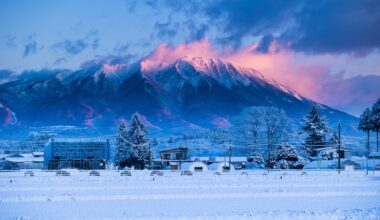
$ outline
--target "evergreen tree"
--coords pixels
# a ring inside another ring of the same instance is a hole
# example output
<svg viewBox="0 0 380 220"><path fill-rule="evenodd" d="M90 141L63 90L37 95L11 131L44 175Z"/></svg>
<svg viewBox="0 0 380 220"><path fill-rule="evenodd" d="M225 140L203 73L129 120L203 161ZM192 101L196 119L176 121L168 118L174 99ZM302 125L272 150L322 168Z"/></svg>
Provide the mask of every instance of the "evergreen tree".
<svg viewBox="0 0 380 220"><path fill-rule="evenodd" d="M371 117L372 129L372 130L376 132L376 150L378 153L379 149L379 142L378 135L380 128L380 97L374 104L372 107Z"/></svg>
<svg viewBox="0 0 380 220"><path fill-rule="evenodd" d="M326 145L325 141L325 137L326 133L330 130L328 126L328 124L324 117L321 115L316 105L313 105L312 109L311 110L308 115L304 116L302 120L304 124L304 125L301 129L300 134L307 134L304 145L306 150L310 156L316 156L316 149L321 148L322 148Z"/></svg>
<svg viewBox="0 0 380 220"><path fill-rule="evenodd" d="M367 152L371 151L370 150L370 141L369 143L370 135L370 130L374 129L373 128L373 126L371 118L372 114L369 108L367 108L360 116L359 124L358 129L367 132L367 142L366 146L367 148Z"/></svg>
<svg viewBox="0 0 380 220"><path fill-rule="evenodd" d="M127 134L131 147L132 145L132 150L130 153L131 158L130 159L130 165L134 165L135 167L139 169L143 169L147 167L149 165L151 156L150 145L148 137L148 133L146 128L144 124L141 122L140 118L137 113L136 113L132 115L130 124L130 128Z"/></svg>
<svg viewBox="0 0 380 220"><path fill-rule="evenodd" d="M125 167L130 157L130 153L131 146L128 139L126 127L125 123L122 121L121 121L119 126L117 140L116 153L115 164L120 168L121 168Z"/></svg>

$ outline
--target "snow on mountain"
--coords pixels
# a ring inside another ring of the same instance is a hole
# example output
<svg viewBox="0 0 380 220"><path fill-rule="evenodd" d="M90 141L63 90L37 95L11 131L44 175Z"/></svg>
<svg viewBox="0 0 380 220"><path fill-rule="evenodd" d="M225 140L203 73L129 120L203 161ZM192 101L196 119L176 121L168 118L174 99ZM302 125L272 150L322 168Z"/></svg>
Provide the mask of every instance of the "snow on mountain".
<svg viewBox="0 0 380 220"><path fill-rule="evenodd" d="M276 106L285 110L287 114L296 121L310 109L314 102L275 81L266 78L256 70L236 66L227 61L216 59L209 59L198 57L186 57L170 63L162 63L153 68L148 68L144 61L129 65L122 64L110 65L106 64L89 66L76 71L42 71L23 74L17 79L0 85L0 98L3 129L10 129L20 127L66 125L90 127L108 132L112 130L120 119L127 119L135 112L140 112L153 127L159 130L176 130L192 128L197 129L217 126L228 127L232 118L241 112L244 108L252 106ZM340 119L352 122L357 118L335 110L321 104L329 119L333 121ZM11 108L12 115L17 115L17 123L10 123L9 112Z"/></svg>

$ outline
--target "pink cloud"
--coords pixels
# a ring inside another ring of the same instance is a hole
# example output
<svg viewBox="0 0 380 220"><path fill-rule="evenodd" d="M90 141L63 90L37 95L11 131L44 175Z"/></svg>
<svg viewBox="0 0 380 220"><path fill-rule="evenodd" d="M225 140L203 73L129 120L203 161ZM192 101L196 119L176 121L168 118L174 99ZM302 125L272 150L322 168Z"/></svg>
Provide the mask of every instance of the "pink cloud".
<svg viewBox="0 0 380 220"><path fill-rule="evenodd" d="M155 69L164 67L174 62L175 60L187 57L217 57L219 56L216 50L212 46L209 42L207 38L202 40L178 45L177 47L173 47L167 44L160 44L152 53L142 60L141 65L143 71L147 72L151 69Z"/></svg>
<svg viewBox="0 0 380 220"><path fill-rule="evenodd" d="M230 127L231 125L231 124L228 120L228 119L215 115L212 115L211 117L211 121L212 123L220 128L224 128L225 129Z"/></svg>

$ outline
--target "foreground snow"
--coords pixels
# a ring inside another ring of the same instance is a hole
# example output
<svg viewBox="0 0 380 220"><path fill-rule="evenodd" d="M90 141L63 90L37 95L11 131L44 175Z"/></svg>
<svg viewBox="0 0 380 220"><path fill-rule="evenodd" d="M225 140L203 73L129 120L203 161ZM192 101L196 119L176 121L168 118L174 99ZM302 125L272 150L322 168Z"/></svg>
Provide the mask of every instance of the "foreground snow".
<svg viewBox="0 0 380 220"><path fill-rule="evenodd" d="M132 176L121 176L117 171L100 171L100 176L89 176L89 172L70 171L71 177L57 177L54 172L34 172L35 176L26 176L21 172L0 173L0 219L265 219L380 219L380 173L371 173L367 177L364 171L357 171L349 173L342 172L339 176L335 171L307 171L306 175L301 175L302 171L273 171L264 176L265 171L248 171L248 175L242 175L240 171L228 174L216 175L212 173L197 173L192 176L181 176L176 172L166 171L163 176L151 177L149 171L138 171L132 172Z"/></svg>

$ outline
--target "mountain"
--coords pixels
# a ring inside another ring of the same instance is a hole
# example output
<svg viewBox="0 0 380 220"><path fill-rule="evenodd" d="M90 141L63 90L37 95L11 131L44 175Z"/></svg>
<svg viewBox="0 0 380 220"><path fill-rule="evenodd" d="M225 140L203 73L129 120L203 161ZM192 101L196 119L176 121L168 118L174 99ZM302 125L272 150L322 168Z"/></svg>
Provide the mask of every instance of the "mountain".
<svg viewBox="0 0 380 220"><path fill-rule="evenodd" d="M154 67L147 67L143 61L130 65L121 64L113 65L103 64L84 68L77 71L57 70L44 70L36 72L26 72L22 74L15 80L0 85L0 115L2 134L6 135L12 131L19 131L35 129L59 128L65 130L75 127L86 132L96 132L110 134L115 133L115 128L121 119L128 120L133 112L138 112L142 117L145 123L155 132L171 133L214 127L228 128L232 118L241 112L244 108L252 106L276 106L285 110L288 115L296 122L307 112L315 102L276 82L266 78L256 70L247 68L238 67L224 60L186 57L171 63L163 63ZM318 105L331 122L342 121L349 129L356 124L357 118L319 103Z"/></svg>

